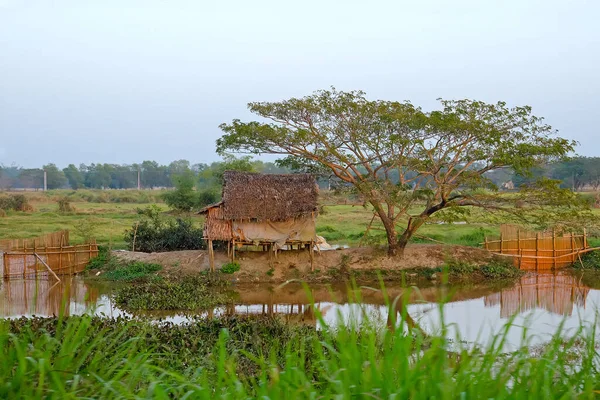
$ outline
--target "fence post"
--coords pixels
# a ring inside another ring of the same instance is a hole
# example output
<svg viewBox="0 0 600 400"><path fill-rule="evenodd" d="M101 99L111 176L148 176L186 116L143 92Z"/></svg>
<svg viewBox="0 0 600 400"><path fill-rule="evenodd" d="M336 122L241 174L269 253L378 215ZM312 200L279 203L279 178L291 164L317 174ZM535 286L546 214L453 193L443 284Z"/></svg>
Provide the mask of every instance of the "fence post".
<svg viewBox="0 0 600 400"><path fill-rule="evenodd" d="M3 276L5 280L7 280L9 279L9 275L8 270L9 270L8 265L8 256L6 252L4 252L3 255Z"/></svg>
<svg viewBox="0 0 600 400"><path fill-rule="evenodd" d="M552 233L553 233L552 240L552 253L553 259L552 264L554 270L556 267L556 232L555 228L553 228Z"/></svg>
<svg viewBox="0 0 600 400"><path fill-rule="evenodd" d="M59 272L63 271L62 270L62 266L63 250L63 243L64 235L61 235L60 245L59 256Z"/></svg>
<svg viewBox="0 0 600 400"><path fill-rule="evenodd" d="M575 254L574 256L575 248L575 240L573 232L571 232L571 252L570 250L571 256L571 262L574 263L575 261Z"/></svg>
<svg viewBox="0 0 600 400"><path fill-rule="evenodd" d="M523 255L523 251L521 248L519 251L519 267L520 271L522 269Z"/></svg>
<svg viewBox="0 0 600 400"><path fill-rule="evenodd" d="M485 236L484 239L484 243L485 249L489 251L488 240L487 236Z"/></svg>
<svg viewBox="0 0 600 400"><path fill-rule="evenodd" d="M587 239L587 233L586 228L583 228L583 248L586 249L588 248Z"/></svg>
<svg viewBox="0 0 600 400"><path fill-rule="evenodd" d="M536 246L535 254L536 258L535 259L535 268L537 272L539 268L539 232L537 232L536 235L536 239L535 248Z"/></svg>
<svg viewBox="0 0 600 400"><path fill-rule="evenodd" d="M38 273L38 262L37 258L35 258L35 262L34 267L35 277L37 281ZM33 250L35 254L37 252L36 247L36 243L34 239L33 244Z"/></svg>
<svg viewBox="0 0 600 400"><path fill-rule="evenodd" d="M503 235L501 231L500 236L500 254L503 254Z"/></svg>

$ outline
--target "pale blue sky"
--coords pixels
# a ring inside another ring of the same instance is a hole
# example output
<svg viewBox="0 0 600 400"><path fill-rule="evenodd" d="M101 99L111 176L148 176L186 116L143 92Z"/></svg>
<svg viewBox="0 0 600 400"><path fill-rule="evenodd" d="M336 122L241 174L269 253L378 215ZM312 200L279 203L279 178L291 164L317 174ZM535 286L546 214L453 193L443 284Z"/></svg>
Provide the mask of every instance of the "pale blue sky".
<svg viewBox="0 0 600 400"><path fill-rule="evenodd" d="M473 98L491 102L503 100L512 105L530 105L565 137L580 140L579 154L600 156L597 116L600 108L600 1L566 0L492 0L330 1L209 1L58 0L52 1L0 0L0 163L34 167L51 161L59 165L98 162L131 163L151 158L164 163L183 158L196 162L215 161L214 142L221 135L217 125L235 118L252 118L245 108L248 101L278 100L333 86L343 90L362 89L372 98L409 100L427 109L436 106L436 98Z"/></svg>

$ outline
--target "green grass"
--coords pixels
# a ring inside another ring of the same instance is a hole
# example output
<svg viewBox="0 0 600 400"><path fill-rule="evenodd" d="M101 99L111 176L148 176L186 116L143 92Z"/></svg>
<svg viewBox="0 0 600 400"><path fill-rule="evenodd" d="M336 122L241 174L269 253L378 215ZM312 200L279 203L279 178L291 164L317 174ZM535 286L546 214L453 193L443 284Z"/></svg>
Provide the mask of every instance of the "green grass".
<svg viewBox="0 0 600 400"><path fill-rule="evenodd" d="M125 319L108 319L85 317L0 320L0 398L148 398L159 399L182 398L205 399L222 398L315 399L351 398L378 399L510 399L595 398L600 391L599 356L595 329L583 327L568 333L560 329L546 345L532 349L525 340L517 351L505 353L505 344L510 323L489 339L487 347L479 348L464 343L459 336L449 340L444 326L440 333L429 336L415 326L405 329L380 329L365 324L361 329L346 328L317 330L312 327L286 324L275 319L253 318L198 319L183 325L164 324ZM401 318L405 313L400 299L389 303L399 306L398 318L408 325L410 320Z"/></svg>
<svg viewBox="0 0 600 400"><path fill-rule="evenodd" d="M152 276L154 276L154 273L162 269L162 265L140 262L131 262L122 265L103 274L103 279L115 281L133 281L138 280Z"/></svg>
<svg viewBox="0 0 600 400"><path fill-rule="evenodd" d="M6 217L0 218L0 239L7 238L31 238L59 230L66 229L70 231L71 244L84 243L83 233L78 230L82 220L91 228L91 232L99 244L110 246L114 249L123 249L127 247L124 237L125 231L131 228L140 217L136 212L137 208L145 206L134 203L105 203L71 202L76 211L68 213L60 213L58 209L58 203L45 197L35 198L30 201L35 210L29 213L8 211ZM203 217L192 215L195 225L200 227L203 222ZM164 212L169 211L165 204L157 204Z"/></svg>
<svg viewBox="0 0 600 400"><path fill-rule="evenodd" d="M323 236L329 243L342 243L352 245L358 244L361 240L368 225L373 215L371 208L365 208L358 206L337 205L325 207L326 213L318 216L316 229L318 235ZM412 239L412 243L436 243L430 239L449 244L473 246L480 246L486 236L498 235L499 231L498 227L486 223L484 217L473 218L473 222L466 224L443 224L431 223L425 225L417 232L417 236ZM368 239L362 241L366 244L386 244L386 236L381 223L377 218L372 225ZM399 233L404 229L404 225L399 222L397 229Z"/></svg>
<svg viewBox="0 0 600 400"><path fill-rule="evenodd" d="M83 242L83 237L76 227L84 220L88 226L92 226L94 235L99 243L118 249L125 249L124 231L130 228L139 218L136 210L144 200L157 201L161 191L92 191L88 190L78 191L61 190L46 192L26 193L35 212L28 213L9 211L6 217L0 217L0 238L29 238L62 229L69 229L71 233L71 240L74 244ZM318 216L316 229L318 234L324 237L331 243L354 245L360 243L367 226L373 215L371 207L343 205L325 206L325 212ZM436 243L428 239L449 244L473 246L480 246L486 236L498 235L499 227L495 221L492 225L483 213L474 209L466 224L440 224L433 222L424 225L412 239L412 243ZM367 239L363 240L363 244L386 244L382 223L375 219ZM69 213L59 213L57 200L66 196L70 198L76 211ZM203 224L203 217L192 214L191 217L198 228ZM593 246L600 246L600 239L590 238L589 243ZM397 228L398 233L404 229L404 221L399 221ZM117 200L121 196L129 200L137 202L124 202ZM164 212L168 211L167 205L157 204Z"/></svg>

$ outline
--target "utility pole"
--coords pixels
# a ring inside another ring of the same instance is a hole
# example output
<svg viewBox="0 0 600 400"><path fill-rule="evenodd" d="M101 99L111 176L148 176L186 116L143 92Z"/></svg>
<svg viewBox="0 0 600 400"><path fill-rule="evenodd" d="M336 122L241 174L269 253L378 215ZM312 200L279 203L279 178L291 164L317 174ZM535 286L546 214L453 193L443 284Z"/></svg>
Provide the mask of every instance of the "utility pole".
<svg viewBox="0 0 600 400"><path fill-rule="evenodd" d="M141 190L141 181L140 170L138 167L137 176L137 186L138 190Z"/></svg>
<svg viewBox="0 0 600 400"><path fill-rule="evenodd" d="M47 191L47 172L45 169L43 172L43 191Z"/></svg>

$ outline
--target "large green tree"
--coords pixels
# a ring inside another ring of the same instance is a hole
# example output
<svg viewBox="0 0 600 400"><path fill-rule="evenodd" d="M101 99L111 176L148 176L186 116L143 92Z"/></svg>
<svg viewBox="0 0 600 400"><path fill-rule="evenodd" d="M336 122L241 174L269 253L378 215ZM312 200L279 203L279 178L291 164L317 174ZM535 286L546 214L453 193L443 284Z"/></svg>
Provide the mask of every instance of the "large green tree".
<svg viewBox="0 0 600 400"><path fill-rule="evenodd" d="M84 187L85 179L83 175L79 169L73 164L69 164L65 169L64 167L63 172L68 181L69 184L72 189L76 190Z"/></svg>
<svg viewBox="0 0 600 400"><path fill-rule="evenodd" d="M56 189L64 187L67 183L67 179L63 171L57 168L55 164L52 163L45 165L41 168L46 172L47 180L47 185L48 189Z"/></svg>
<svg viewBox="0 0 600 400"><path fill-rule="evenodd" d="M425 111L407 102L368 100L362 91L343 92L334 89L316 92L306 97L277 102L258 102L249 104L249 110L263 121L244 122L237 120L219 126L225 133L217 142L217 150L222 153L229 152L282 155L296 163L327 168L341 181L353 186L373 207L385 227L390 255L401 254L413 234L435 214L449 219L464 216L472 206L525 219L527 210L529 216L540 218L540 211L553 205L569 209L569 202L574 200L554 182L545 180L523 188L523 192L509 198L498 193L498 189L485 173L508 167L521 175L541 164L566 157L573 150L575 143L555 135L555 131L540 118L532 115L530 106L510 108L503 102L492 104L470 100L440 100L440 109ZM514 208L516 199L529 206Z"/></svg>

